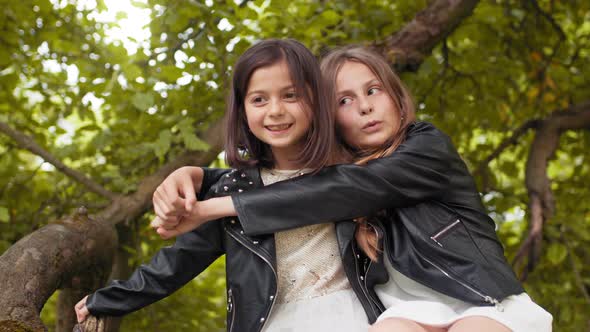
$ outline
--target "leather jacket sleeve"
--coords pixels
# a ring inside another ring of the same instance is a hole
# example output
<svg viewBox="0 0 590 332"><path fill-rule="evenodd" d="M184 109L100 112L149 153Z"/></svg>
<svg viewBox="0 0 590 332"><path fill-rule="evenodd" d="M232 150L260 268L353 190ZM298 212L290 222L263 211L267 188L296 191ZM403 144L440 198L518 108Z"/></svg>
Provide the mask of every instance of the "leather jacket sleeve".
<svg viewBox="0 0 590 332"><path fill-rule="evenodd" d="M120 316L139 309L169 295L190 281L224 253L221 234L221 229L219 221L212 221L195 230L179 236L173 246L162 248L151 260L148 264L141 265L131 276L128 280L115 280L108 286L97 291L89 296L86 302L87 307L91 314L97 316L105 315L112 316Z"/></svg>
<svg viewBox="0 0 590 332"><path fill-rule="evenodd" d="M149 263L142 265L136 269L128 280L115 280L108 286L98 290L89 296L86 302L87 307L91 314L98 316L102 315L115 316L123 315L139 309L165 297L169 295L187 283L204 270L219 257L225 253L222 237L222 228L219 220L214 220L191 232L178 236L174 245L160 249ZM199 195L199 199L204 199L211 195L208 191L211 185L218 181L221 176L230 170L208 169L204 168L205 173L201 187L203 195Z"/></svg>
<svg viewBox="0 0 590 332"><path fill-rule="evenodd" d="M457 153L447 136L428 123L416 123L410 128L406 139L395 151L392 155L374 160L363 166L348 164L326 167L316 174L304 176L270 185L263 188L232 195L232 199L245 233L249 235L265 234L308 225L337 221L370 215L383 209L409 206L424 201L441 197L449 182L449 159L456 157Z"/></svg>

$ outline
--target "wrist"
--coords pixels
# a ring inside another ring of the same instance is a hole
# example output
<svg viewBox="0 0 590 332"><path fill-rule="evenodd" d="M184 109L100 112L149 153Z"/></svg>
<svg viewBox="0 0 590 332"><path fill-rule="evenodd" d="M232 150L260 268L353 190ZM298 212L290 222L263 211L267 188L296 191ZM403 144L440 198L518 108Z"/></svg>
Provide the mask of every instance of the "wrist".
<svg viewBox="0 0 590 332"><path fill-rule="evenodd" d="M204 215L204 219L209 220L217 219L230 216L235 216L237 215L235 210L230 196L223 197L217 197L206 200L201 202L201 207Z"/></svg>

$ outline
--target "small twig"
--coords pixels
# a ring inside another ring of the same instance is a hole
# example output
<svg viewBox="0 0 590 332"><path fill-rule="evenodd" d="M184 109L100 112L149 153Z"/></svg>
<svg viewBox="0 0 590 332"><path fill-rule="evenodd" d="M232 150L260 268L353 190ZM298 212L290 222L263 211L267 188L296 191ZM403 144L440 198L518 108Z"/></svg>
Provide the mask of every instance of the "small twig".
<svg viewBox="0 0 590 332"><path fill-rule="evenodd" d="M540 122L540 119L533 119L526 122L518 128L514 130L511 136L501 142L499 146L484 160L480 163L476 170L472 174L477 175L484 174L486 169L490 162L497 158L504 150L512 145L516 144L521 136L525 134L529 129L533 128L537 128Z"/></svg>
<svg viewBox="0 0 590 332"><path fill-rule="evenodd" d="M36 143L32 138L12 128L7 124L3 122L0 122L0 132L2 132L16 141L21 148L25 149L42 158L54 166L60 171L69 177L84 185L91 191L111 200L115 198L117 195L107 190L84 174L68 167L55 157Z"/></svg>

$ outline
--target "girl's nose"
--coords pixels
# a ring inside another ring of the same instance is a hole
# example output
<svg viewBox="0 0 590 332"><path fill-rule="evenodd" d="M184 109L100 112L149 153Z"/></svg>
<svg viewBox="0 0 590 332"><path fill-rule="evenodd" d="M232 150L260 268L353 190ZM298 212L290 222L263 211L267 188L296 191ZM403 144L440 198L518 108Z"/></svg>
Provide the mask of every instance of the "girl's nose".
<svg viewBox="0 0 590 332"><path fill-rule="evenodd" d="M362 115L366 115L372 113L373 109L373 105L369 102L367 98L361 98L359 101L359 113Z"/></svg>
<svg viewBox="0 0 590 332"><path fill-rule="evenodd" d="M280 101L276 101L271 103L269 111L269 115L274 116L279 116L283 114L284 112L283 106L281 102Z"/></svg>

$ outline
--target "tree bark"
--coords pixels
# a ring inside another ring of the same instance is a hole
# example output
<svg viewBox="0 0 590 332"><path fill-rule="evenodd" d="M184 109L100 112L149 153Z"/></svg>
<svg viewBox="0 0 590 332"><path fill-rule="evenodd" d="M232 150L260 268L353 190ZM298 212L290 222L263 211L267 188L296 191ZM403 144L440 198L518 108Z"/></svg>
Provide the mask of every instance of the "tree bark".
<svg viewBox="0 0 590 332"><path fill-rule="evenodd" d="M542 120L536 131L526 164L525 177L525 184L527 188L529 199L528 208L530 217L529 222L528 233L514 258L513 263L520 276L521 280L526 280L528 273L534 269L540 257L542 244L543 225L555 214L555 202L551 188L551 182L547 174L548 163L553 157L559 146L559 140L562 133L568 130L590 129L590 100L573 106L565 110L554 111L550 116Z"/></svg>
<svg viewBox="0 0 590 332"><path fill-rule="evenodd" d="M11 330L11 326L19 325L24 328L33 331L45 331L45 327L39 318L39 314L46 301L57 288L65 288L81 290L88 292L104 283L108 277L117 241L116 233L110 225L89 219L83 208L72 216L46 226L20 240L6 251L0 258L0 267L3 283L0 289L0 329Z"/></svg>
<svg viewBox="0 0 590 332"><path fill-rule="evenodd" d="M398 71L416 71L425 58L431 54L432 50L453 32L467 17L471 15L479 0L434 0L426 9L418 13L415 18L399 31L387 38L381 44L374 45Z"/></svg>
<svg viewBox="0 0 590 332"><path fill-rule="evenodd" d="M20 240L0 256L0 280L5 281L0 288L0 331L44 331L47 330L38 316L47 299L58 289L81 289L86 294L93 291L105 283L109 274L117 245L115 226L120 223L137 219L150 208L152 193L168 174L179 167L187 165L208 165L215 159L221 150L223 134L221 119L210 127L205 136L211 147L207 153L185 153L163 166L158 171L142 180L136 192L127 196L118 196L109 206L90 218L83 212L41 228ZM106 324L102 320L94 327L103 332ZM63 326L64 330L71 330L73 326ZM63 321L71 323L71 319Z"/></svg>

